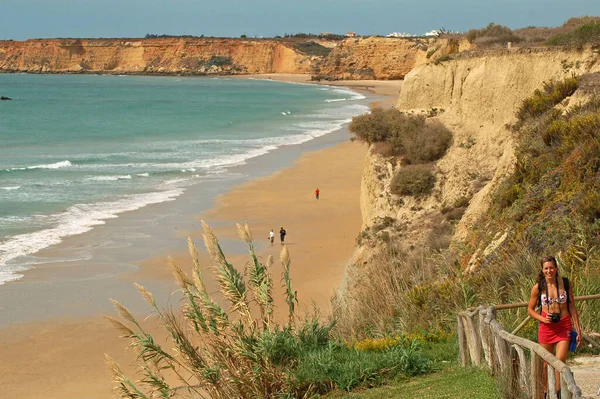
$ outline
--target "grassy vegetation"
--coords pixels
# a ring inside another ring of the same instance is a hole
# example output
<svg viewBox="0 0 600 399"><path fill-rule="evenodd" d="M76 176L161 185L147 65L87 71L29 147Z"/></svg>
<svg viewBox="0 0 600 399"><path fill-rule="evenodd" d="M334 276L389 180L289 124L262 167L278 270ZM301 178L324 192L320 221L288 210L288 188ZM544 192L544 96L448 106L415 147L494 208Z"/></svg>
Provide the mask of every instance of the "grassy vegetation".
<svg viewBox="0 0 600 399"><path fill-rule="evenodd" d="M578 77L574 76L559 82L548 82L544 83L542 90L536 90L532 96L524 100L517 112L518 119L522 122L526 119L541 116L563 100L573 94L577 89L579 84Z"/></svg>
<svg viewBox="0 0 600 399"><path fill-rule="evenodd" d="M592 44L600 42L600 22L596 21L592 21L581 26L571 32L556 35L547 40L546 44L555 46L560 45L583 46L581 45Z"/></svg>
<svg viewBox="0 0 600 399"><path fill-rule="evenodd" d="M294 48L299 51L305 54L314 56L325 57L333 50L330 48L323 46L318 43L311 41L307 42L297 42L293 44Z"/></svg>
<svg viewBox="0 0 600 399"><path fill-rule="evenodd" d="M285 246L281 253L286 303L288 307L288 322L280 327L273 318L274 302L272 294L273 277L270 272L272 256L263 265L255 255L251 232L247 226L238 226L239 235L249 246L250 262L243 274L227 261L211 228L203 223L205 244L217 266L216 276L219 286L219 293L229 305L228 311L207 292L198 259L198 254L193 242L189 240L189 249L194 263L193 276L188 276L172 259L170 263L176 280L179 284L183 303L179 313L161 309L152 295L143 286L138 286L141 295L151 307L159 322L169 334L174 350L160 346L123 305L113 300L122 320L111 317L107 318L137 350L141 379L138 383L127 377L113 360L108 357L108 363L116 383L116 393L123 398L170 398L182 390L198 397L223 398L282 398L311 397L329 392L335 389L348 391L360 387L366 388L380 385L387 380L427 373L432 369L432 363L422 352L416 339L398 341L395 345L377 349L347 344L331 333L336 322L322 323L316 314L299 323L295 316L296 294L290 281L290 258Z"/></svg>
<svg viewBox="0 0 600 399"><path fill-rule="evenodd" d="M503 397L497 387L493 379L486 370L475 368L465 368L454 366L440 372L419 377L399 380L392 384L370 390L350 393L343 393L339 392L326 396L327 399L369 399L392 398L402 399L407 398L438 399L499 399Z"/></svg>

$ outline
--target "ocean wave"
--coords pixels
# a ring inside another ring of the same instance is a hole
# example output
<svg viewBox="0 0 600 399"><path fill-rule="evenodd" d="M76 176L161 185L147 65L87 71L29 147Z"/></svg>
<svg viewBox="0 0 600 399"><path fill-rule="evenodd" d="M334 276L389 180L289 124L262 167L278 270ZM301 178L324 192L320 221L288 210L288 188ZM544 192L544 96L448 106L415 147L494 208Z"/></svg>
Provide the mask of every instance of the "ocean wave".
<svg viewBox="0 0 600 399"><path fill-rule="evenodd" d="M329 99L325 99L324 102L329 103L333 102L350 101L361 100L367 98L363 95L358 93L352 93L355 94L351 97L343 98Z"/></svg>
<svg viewBox="0 0 600 399"><path fill-rule="evenodd" d="M149 205L173 200L185 191L180 188L170 189L172 190L140 194L133 194L125 196L118 200L109 202L101 202L90 204L79 204L71 206L64 212L53 216L57 222L55 227L40 230L10 237L0 244L0 268L5 275L0 280L5 282L7 278L14 279L18 278L9 267L14 267L14 265L7 265L8 262L20 257L33 254L47 247L58 244L66 237L82 234L90 230L95 226L104 224L107 219L117 218L121 213L135 210Z"/></svg>
<svg viewBox="0 0 600 399"><path fill-rule="evenodd" d="M72 166L72 163L68 160L64 160L66 161L62 161L50 164L35 165L31 166L22 167L18 167L8 168L4 170L6 171L23 171L27 170L46 169L57 169Z"/></svg>
<svg viewBox="0 0 600 399"><path fill-rule="evenodd" d="M83 180L92 181L111 181L124 180L128 180L132 179L132 175L120 175L116 176L97 176L89 177Z"/></svg>
<svg viewBox="0 0 600 399"><path fill-rule="evenodd" d="M25 268L15 268L9 267L11 268L7 268L0 270L0 285L4 284L4 283L17 280L23 277L23 275L18 273L25 270Z"/></svg>
<svg viewBox="0 0 600 399"><path fill-rule="evenodd" d="M336 102L346 101L351 100L348 98L342 98L338 99L326 99L323 101L327 103Z"/></svg>
<svg viewBox="0 0 600 399"><path fill-rule="evenodd" d="M30 166L26 168L28 169L57 169L72 166L72 163L68 160L64 160L66 161L62 161L51 164Z"/></svg>
<svg viewBox="0 0 600 399"><path fill-rule="evenodd" d="M136 174L137 176L142 177L149 177L149 173L140 173Z"/></svg>
<svg viewBox="0 0 600 399"><path fill-rule="evenodd" d="M13 190L17 190L21 188L20 184L19 186L10 186L0 187L0 189L9 191Z"/></svg>

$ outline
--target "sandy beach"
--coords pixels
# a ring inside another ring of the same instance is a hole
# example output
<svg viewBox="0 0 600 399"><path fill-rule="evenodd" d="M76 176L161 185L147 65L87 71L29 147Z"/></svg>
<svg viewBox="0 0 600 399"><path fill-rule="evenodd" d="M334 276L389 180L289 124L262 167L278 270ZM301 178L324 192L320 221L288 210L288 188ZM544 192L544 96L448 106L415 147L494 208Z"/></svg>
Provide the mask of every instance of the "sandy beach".
<svg viewBox="0 0 600 399"><path fill-rule="evenodd" d="M359 202L360 182L367 146L362 143L349 141L350 134L345 132L347 139L335 146L303 154L292 166L263 177L255 178L218 196L212 208L199 214L192 225L199 225L199 219L206 220L223 242L232 263L241 269L245 265L244 247L240 244L235 227L235 223L249 223L262 260L273 254L276 261L273 272L277 282L282 271L278 259L281 248L278 233L280 227L287 229L286 244L291 255L293 287L298 291L300 312L308 311L315 304L325 313L329 312L329 302L342 277L346 263L354 249L354 242L362 227ZM127 342L117 338L118 334L101 316L107 313L91 311L80 317L55 317L49 320L14 323L0 329L0 396L10 398L110 398L113 385L104 366L104 353L110 354L128 370L133 359L133 349L125 350ZM138 258L138 270L117 276L110 286L117 287L123 298L137 296L132 282L155 281L172 289L176 288L166 264L166 256L171 255L185 268L189 268L188 254L179 248L173 252ZM387 106L395 104L402 82L344 82L325 83L372 91ZM186 236L191 236L205 255L199 228L188 228L169 233L182 241L184 248ZM284 75L256 77L308 83L308 77ZM40 282L49 277L42 270L33 270L24 277ZM78 292L63 292L60 300L76 303ZM23 298L23 312L34 307L27 302L45 300L39 298ZM89 292L102 291L103 287L91 280ZM275 244L270 244L266 238L272 228L276 234ZM315 199L314 190L320 188L320 200ZM209 259L204 255L203 261L209 267Z"/></svg>

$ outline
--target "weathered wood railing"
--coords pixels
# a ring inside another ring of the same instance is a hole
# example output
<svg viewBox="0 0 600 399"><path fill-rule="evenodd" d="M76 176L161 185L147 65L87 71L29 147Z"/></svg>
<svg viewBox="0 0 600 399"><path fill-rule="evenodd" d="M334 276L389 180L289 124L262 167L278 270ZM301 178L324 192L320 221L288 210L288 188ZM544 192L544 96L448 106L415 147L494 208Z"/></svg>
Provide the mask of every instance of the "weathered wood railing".
<svg viewBox="0 0 600 399"><path fill-rule="evenodd" d="M461 364L465 366L469 365L469 361L476 366L487 365L493 375L498 378L502 376L508 384L508 397L518 397L524 394L533 399L543 399L545 390L544 363L548 364L547 373L548 399L557 399L557 394L555 386L555 371L560 372L561 386L561 399L582 399L582 394L580 389L577 385L570 369L561 361L537 343L507 332L496 320L496 310L526 307L527 302L513 304L509 304L487 307L482 306L458 313L458 325L459 355ZM591 296L575 297L576 301L595 299L600 299L600 294ZM529 352L529 359L525 353Z"/></svg>

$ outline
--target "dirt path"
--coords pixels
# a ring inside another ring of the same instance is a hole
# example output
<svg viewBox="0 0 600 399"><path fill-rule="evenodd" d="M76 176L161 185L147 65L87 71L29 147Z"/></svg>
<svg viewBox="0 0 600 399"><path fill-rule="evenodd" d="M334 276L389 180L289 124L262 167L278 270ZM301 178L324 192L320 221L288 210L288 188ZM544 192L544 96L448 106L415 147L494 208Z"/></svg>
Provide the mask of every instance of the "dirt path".
<svg viewBox="0 0 600 399"><path fill-rule="evenodd" d="M600 356L596 355L597 356L584 356L578 357L569 362L568 366L570 367L573 372L576 383L581 389L583 398L595 399L600 397Z"/></svg>

